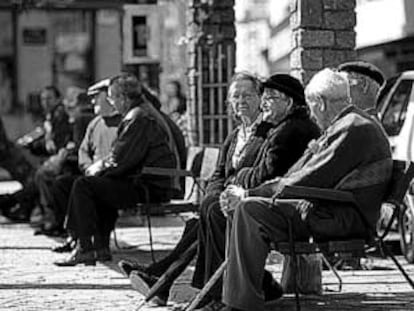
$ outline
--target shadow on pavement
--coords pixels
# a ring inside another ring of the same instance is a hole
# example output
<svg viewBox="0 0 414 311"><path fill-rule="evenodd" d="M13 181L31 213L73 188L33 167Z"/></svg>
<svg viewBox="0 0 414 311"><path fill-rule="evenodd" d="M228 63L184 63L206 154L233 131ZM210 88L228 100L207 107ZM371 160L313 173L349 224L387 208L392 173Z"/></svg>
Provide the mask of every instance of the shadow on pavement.
<svg viewBox="0 0 414 311"><path fill-rule="evenodd" d="M314 311L318 310L345 310L343 311L352 310L376 311L403 310L414 310L414 293L389 293L380 292L373 294L349 293L330 294L326 293L321 296L301 296L301 306L303 311L310 310ZM288 295L290 296L284 297L270 308L266 308L266 310L295 310L295 301L293 295Z"/></svg>

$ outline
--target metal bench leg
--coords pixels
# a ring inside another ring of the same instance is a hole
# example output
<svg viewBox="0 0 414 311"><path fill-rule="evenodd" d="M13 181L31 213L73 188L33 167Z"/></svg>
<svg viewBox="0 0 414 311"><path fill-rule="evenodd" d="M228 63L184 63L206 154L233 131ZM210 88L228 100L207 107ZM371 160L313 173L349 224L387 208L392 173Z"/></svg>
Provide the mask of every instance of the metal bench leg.
<svg viewBox="0 0 414 311"><path fill-rule="evenodd" d="M299 293L298 284L298 265L297 258L295 250L295 244L293 234L293 227L292 223L290 219L288 219L288 230L291 258L291 264L293 276L293 284L295 295L296 306L296 310L299 311L301 310Z"/></svg>
<svg viewBox="0 0 414 311"><path fill-rule="evenodd" d="M119 250L121 250L122 249L118 242L117 236L116 234L116 230L115 227L113 231L114 241L115 247Z"/></svg>
<svg viewBox="0 0 414 311"><path fill-rule="evenodd" d="M146 205L145 212L147 218L149 235L149 239L151 255L153 263L155 263L156 262L154 252L153 245L153 241L152 230L151 221L150 208L147 206ZM143 186L144 193L145 197L145 201L148 205L150 202L150 200L149 191L147 187Z"/></svg>
<svg viewBox="0 0 414 311"><path fill-rule="evenodd" d="M152 229L151 222L151 217L148 210L147 210L146 214L148 223L149 239L151 255L151 257L154 264L156 261L154 252L153 243Z"/></svg>
<svg viewBox="0 0 414 311"><path fill-rule="evenodd" d="M323 253L321 253L322 257L322 259L324 262L332 272L333 272L337 279L339 284L338 285L338 292L341 292L342 290L343 281L342 280L335 267L330 264L326 257Z"/></svg>

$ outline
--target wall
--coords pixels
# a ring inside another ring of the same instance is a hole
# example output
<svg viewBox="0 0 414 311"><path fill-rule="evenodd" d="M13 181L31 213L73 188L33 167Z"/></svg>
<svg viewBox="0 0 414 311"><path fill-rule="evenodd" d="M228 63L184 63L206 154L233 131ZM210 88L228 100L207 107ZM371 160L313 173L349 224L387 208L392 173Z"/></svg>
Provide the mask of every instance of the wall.
<svg viewBox="0 0 414 311"><path fill-rule="evenodd" d="M95 53L95 80L99 80L119 73L121 69L122 59L121 50L122 52L121 29L121 16L119 11L115 10L98 10L96 13L96 22Z"/></svg>
<svg viewBox="0 0 414 311"><path fill-rule="evenodd" d="M186 25L186 5L184 1L178 0L159 0L158 3L161 11L163 23L162 27L161 54L160 92L163 98L165 84L170 80L176 80L180 81L183 88L184 94L186 91L186 49L185 45Z"/></svg>
<svg viewBox="0 0 414 311"><path fill-rule="evenodd" d="M238 48L236 50L236 71L241 71L246 70L260 76L267 76L269 73L267 61L267 57L262 53L267 52L269 40L269 28L267 22L264 20L254 21L243 23L237 23L237 29L236 44Z"/></svg>
<svg viewBox="0 0 414 311"><path fill-rule="evenodd" d="M263 76L267 76L269 73L269 67L267 61L267 56L270 34L269 21L268 23L269 13L269 0L237 0L235 3L236 29L236 43L237 47L236 52L236 71L241 71L245 70Z"/></svg>
<svg viewBox="0 0 414 311"><path fill-rule="evenodd" d="M356 47L359 48L382 43L399 39L403 37L406 21L404 9L405 9L404 0L377 0L373 1L358 1L356 9L357 19L355 30L357 34L356 41Z"/></svg>
<svg viewBox="0 0 414 311"><path fill-rule="evenodd" d="M47 11L36 10L32 10L23 13L18 16L17 38L18 42L17 65L18 69L18 101L22 103L26 101L27 94L34 91L38 91L42 87L52 83L52 73L51 69L52 63L52 35L49 29L49 20ZM22 34L24 29L28 29L45 28L47 32L46 43L44 44L32 44L24 43Z"/></svg>

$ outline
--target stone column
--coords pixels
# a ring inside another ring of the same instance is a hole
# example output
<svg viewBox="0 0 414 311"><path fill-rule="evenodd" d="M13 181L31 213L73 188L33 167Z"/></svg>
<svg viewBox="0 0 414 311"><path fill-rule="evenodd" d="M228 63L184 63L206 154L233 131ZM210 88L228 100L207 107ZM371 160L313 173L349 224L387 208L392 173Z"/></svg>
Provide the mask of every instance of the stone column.
<svg viewBox="0 0 414 311"><path fill-rule="evenodd" d="M290 7L290 23L292 31L292 43L293 47L290 59L291 73L305 84L310 80L314 73L326 67L334 67L343 62L355 59L356 55L355 48L355 39L356 35L354 29L356 22L356 16L355 9L357 0L291 0Z"/></svg>
<svg viewBox="0 0 414 311"><path fill-rule="evenodd" d="M203 121L206 115L213 116L222 114L221 104L225 106L225 87L234 70L235 64L235 33L234 0L189 0L187 11L187 72L188 82L187 107L189 115L190 129L193 145L222 143L222 141L211 142L208 138L213 127L207 128ZM210 111L211 106L210 102L214 96L214 102L221 102L214 111ZM214 84L216 89L213 96L208 88ZM227 120L223 120L226 124L221 136L227 133ZM220 131L223 125L214 129Z"/></svg>

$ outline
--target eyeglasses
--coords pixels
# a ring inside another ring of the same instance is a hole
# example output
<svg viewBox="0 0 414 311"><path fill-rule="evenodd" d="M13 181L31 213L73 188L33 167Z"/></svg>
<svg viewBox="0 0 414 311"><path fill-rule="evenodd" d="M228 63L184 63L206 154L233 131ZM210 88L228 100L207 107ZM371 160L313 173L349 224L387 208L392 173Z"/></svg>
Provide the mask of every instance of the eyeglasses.
<svg viewBox="0 0 414 311"><path fill-rule="evenodd" d="M279 102L283 102L287 100L287 98L286 97L278 96L265 96L267 97L262 97L262 100L265 101Z"/></svg>

